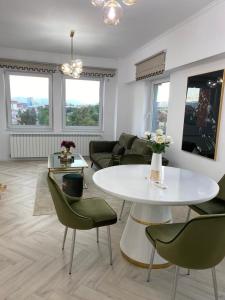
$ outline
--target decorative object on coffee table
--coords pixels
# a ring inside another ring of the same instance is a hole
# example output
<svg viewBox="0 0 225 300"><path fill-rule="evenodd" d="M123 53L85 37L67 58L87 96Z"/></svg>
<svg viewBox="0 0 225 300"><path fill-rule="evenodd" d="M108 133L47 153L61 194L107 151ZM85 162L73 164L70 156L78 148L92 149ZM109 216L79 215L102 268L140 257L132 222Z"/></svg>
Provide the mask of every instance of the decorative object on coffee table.
<svg viewBox="0 0 225 300"><path fill-rule="evenodd" d="M150 176L151 181L159 183L161 182L162 158L162 153L165 153L165 149L172 143L172 138L163 134L163 130L159 129L157 129L155 133L145 132L145 136L153 152L151 163Z"/></svg>
<svg viewBox="0 0 225 300"><path fill-rule="evenodd" d="M61 150L60 160L64 162L71 161L72 157L71 148L75 148L76 147L74 142L72 141L62 141L61 145L62 151Z"/></svg>

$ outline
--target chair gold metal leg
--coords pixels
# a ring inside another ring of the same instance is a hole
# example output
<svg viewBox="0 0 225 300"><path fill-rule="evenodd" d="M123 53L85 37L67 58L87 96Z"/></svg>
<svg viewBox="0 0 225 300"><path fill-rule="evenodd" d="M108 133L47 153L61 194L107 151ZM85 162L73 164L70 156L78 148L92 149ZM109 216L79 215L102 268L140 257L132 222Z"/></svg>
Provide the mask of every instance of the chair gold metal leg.
<svg viewBox="0 0 225 300"><path fill-rule="evenodd" d="M74 251L75 246L76 232L76 228L75 230L74 228L73 233L71 248L71 254L70 261L69 274L71 275L73 261Z"/></svg>
<svg viewBox="0 0 225 300"><path fill-rule="evenodd" d="M177 265L176 267L174 281L172 289L171 300L175 300L177 287L179 272L179 268Z"/></svg>
<svg viewBox="0 0 225 300"><path fill-rule="evenodd" d="M112 265L112 254L111 239L110 226L107 226L108 239L108 243L110 258L110 265Z"/></svg>
<svg viewBox="0 0 225 300"><path fill-rule="evenodd" d="M148 272L147 278L147 282L151 281L150 280L152 268L155 254L155 247L153 247L151 254L149 267Z"/></svg>
<svg viewBox="0 0 225 300"><path fill-rule="evenodd" d="M191 213L191 208L188 209L187 219L186 217L186 221L187 223L190 219Z"/></svg>
<svg viewBox="0 0 225 300"><path fill-rule="evenodd" d="M63 241L62 250L64 250L65 243L67 235L68 229L68 227L65 227L64 236Z"/></svg>
<svg viewBox="0 0 225 300"><path fill-rule="evenodd" d="M99 228L97 226L96 230L97 238L97 243L99 243Z"/></svg>
<svg viewBox="0 0 225 300"><path fill-rule="evenodd" d="M123 200L123 201L120 213L119 218L119 220L121 220L123 211L124 209L125 204L125 200Z"/></svg>
<svg viewBox="0 0 225 300"><path fill-rule="evenodd" d="M218 294L218 289L216 275L216 271L214 266L212 269L212 275L214 288L215 300L218 300L219 299Z"/></svg>

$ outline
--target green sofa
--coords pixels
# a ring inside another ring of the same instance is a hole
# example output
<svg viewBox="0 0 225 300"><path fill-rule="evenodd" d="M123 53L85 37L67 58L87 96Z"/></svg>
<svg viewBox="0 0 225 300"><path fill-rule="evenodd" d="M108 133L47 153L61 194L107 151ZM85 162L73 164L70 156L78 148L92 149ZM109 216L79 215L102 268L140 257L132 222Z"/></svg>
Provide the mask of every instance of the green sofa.
<svg viewBox="0 0 225 300"><path fill-rule="evenodd" d="M91 141L89 145L89 153L91 162L99 169L121 164L125 157L133 164L140 162L138 161L143 161L143 163L149 164L151 163L152 151L146 140L138 138L137 136L125 133L122 133L118 141ZM168 165L168 160L163 157L163 165Z"/></svg>

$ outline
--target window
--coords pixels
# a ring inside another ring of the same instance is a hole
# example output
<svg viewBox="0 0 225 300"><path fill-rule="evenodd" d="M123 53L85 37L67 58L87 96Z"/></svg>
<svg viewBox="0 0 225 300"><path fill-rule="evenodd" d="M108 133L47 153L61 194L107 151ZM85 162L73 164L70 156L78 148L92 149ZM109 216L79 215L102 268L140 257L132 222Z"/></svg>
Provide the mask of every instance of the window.
<svg viewBox="0 0 225 300"><path fill-rule="evenodd" d="M7 97L8 119L8 128L50 128L52 124L51 105L51 92L52 88L50 83L51 81L51 76L45 75L38 75L31 73L6 73L6 93Z"/></svg>
<svg viewBox="0 0 225 300"><path fill-rule="evenodd" d="M64 123L66 128L77 129L82 130L101 129L102 107L102 80L96 79L97 80L91 79L65 79L65 92Z"/></svg>
<svg viewBox="0 0 225 300"><path fill-rule="evenodd" d="M152 119L151 129L153 132L159 128L163 129L164 132L166 132L167 117L168 111L168 106L170 87L170 82L164 82L162 83L158 83L153 85L153 91L152 112L152 116L151 121Z"/></svg>

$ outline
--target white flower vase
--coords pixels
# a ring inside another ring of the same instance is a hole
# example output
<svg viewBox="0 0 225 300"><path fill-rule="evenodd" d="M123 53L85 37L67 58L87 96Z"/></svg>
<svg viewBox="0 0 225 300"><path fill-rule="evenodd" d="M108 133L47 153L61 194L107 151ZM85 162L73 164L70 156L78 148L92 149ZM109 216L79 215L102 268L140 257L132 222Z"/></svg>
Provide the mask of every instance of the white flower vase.
<svg viewBox="0 0 225 300"><path fill-rule="evenodd" d="M161 182L162 168L162 154L157 153L153 153L151 163L150 176L150 180L152 180L154 182Z"/></svg>

